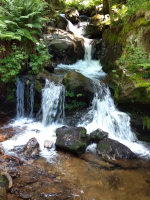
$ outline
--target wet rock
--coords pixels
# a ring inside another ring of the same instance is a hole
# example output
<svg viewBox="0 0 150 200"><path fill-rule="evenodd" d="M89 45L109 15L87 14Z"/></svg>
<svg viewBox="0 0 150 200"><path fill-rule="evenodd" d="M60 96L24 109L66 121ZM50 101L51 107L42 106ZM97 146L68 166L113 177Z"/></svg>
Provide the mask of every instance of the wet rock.
<svg viewBox="0 0 150 200"><path fill-rule="evenodd" d="M24 153L23 153L26 158L28 159L32 158L36 158L39 157L39 144L36 138L34 137L33 139L32 137L24 147Z"/></svg>
<svg viewBox="0 0 150 200"><path fill-rule="evenodd" d="M52 148L53 144L53 143L54 142L48 140L44 141L44 147L49 149Z"/></svg>
<svg viewBox="0 0 150 200"><path fill-rule="evenodd" d="M102 38L102 35L105 30L109 27L110 21L109 15L103 15L97 14L93 16L90 23L87 27L88 34L90 34L90 37L93 38Z"/></svg>
<svg viewBox="0 0 150 200"><path fill-rule="evenodd" d="M103 159L110 162L118 159L131 159L136 157L135 155L129 148L115 140L107 138L106 138L102 140L98 143L97 148L97 150L98 154L102 156Z"/></svg>
<svg viewBox="0 0 150 200"><path fill-rule="evenodd" d="M0 174L0 200L6 200L6 185L5 184L7 183L5 183L3 175Z"/></svg>
<svg viewBox="0 0 150 200"><path fill-rule="evenodd" d="M108 137L108 133L103 131L104 130L98 129L96 129L96 130L91 133L90 132L90 137L91 141L95 142L96 143L97 143L101 140L107 137Z"/></svg>
<svg viewBox="0 0 150 200"><path fill-rule="evenodd" d="M88 78L77 72L73 71L71 71L65 75L63 79L63 83L66 89L66 100L65 98L66 104L66 109L71 111L72 110L79 110L84 108L90 105L91 101L93 100L94 94L94 86L91 80Z"/></svg>
<svg viewBox="0 0 150 200"><path fill-rule="evenodd" d="M77 60L85 58L84 57L84 40L81 38L76 37L75 35L61 29L54 28L49 26L48 25L45 29L43 36L47 43L51 57L51 62L52 60L53 64L54 67L61 63L68 64L72 64L76 62Z"/></svg>
<svg viewBox="0 0 150 200"><path fill-rule="evenodd" d="M78 23L79 19L79 12L75 9L69 9L65 11L65 17L70 21L73 23Z"/></svg>
<svg viewBox="0 0 150 200"><path fill-rule="evenodd" d="M64 17L59 16L58 23L56 27L60 29L66 30L68 22L67 21Z"/></svg>
<svg viewBox="0 0 150 200"><path fill-rule="evenodd" d="M0 158L3 154L4 156L5 151L4 151L3 147L0 146Z"/></svg>
<svg viewBox="0 0 150 200"><path fill-rule="evenodd" d="M85 150L89 143L89 139L87 134L86 133L86 129L82 127L67 127L63 126L63 127L57 129L56 132L57 138L56 143L55 143L57 147L67 150L71 152L73 152L77 154L83 154Z"/></svg>
<svg viewBox="0 0 150 200"><path fill-rule="evenodd" d="M20 177L14 179L13 182L13 186L10 190L9 198L7 199L11 199L13 200L18 198L21 199L34 199L45 200L49 199L54 200L59 199L57 200L66 199L70 197L72 193L69 183L65 181L65 182L61 180L57 180L56 176L54 174L50 174L47 170L34 165L25 164L22 166L17 168L17 170L20 175Z"/></svg>

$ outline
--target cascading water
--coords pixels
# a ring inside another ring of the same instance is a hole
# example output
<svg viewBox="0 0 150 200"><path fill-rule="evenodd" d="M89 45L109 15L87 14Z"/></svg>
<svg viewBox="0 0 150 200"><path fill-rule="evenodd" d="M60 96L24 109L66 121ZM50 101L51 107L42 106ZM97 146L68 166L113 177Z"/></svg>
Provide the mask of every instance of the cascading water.
<svg viewBox="0 0 150 200"><path fill-rule="evenodd" d="M25 91L25 79L21 78L17 78L17 88L16 92L17 102L16 108L17 116L16 114L17 119L25 117L25 114L29 117L32 118L33 116L34 97L34 81L31 81L31 83L28 83L27 87L29 87L29 93ZM27 107L27 111L25 112L25 103L27 104L26 107ZM26 101L25 96L27 96L27 100ZM24 94L27 93L26 95Z"/></svg>
<svg viewBox="0 0 150 200"><path fill-rule="evenodd" d="M81 73L87 77L91 78L95 83L97 90L95 96L93 100L92 107L88 114L86 113L83 117L78 124L78 126L82 126L86 127L88 133L89 133L99 128L109 133L109 137L117 140L129 147L133 152L143 155L148 155L149 151L142 143L138 142L136 135L131 131L130 120L130 116L125 113L118 111L111 97L109 89L103 84L100 84L99 80L103 78L106 74L102 71L102 67L98 60L92 60L92 40L83 37L85 30L76 28L78 27L73 25L69 20L67 28L80 38L81 36L84 40L85 52L84 60L81 60L76 63L72 65L64 65L62 64L58 65L58 68L71 69ZM93 115L93 119L92 122L86 118L89 114L91 120L91 115Z"/></svg>
<svg viewBox="0 0 150 200"><path fill-rule="evenodd" d="M34 101L34 82L31 82L30 89L30 112L29 117L32 118L33 117L33 113Z"/></svg>
<svg viewBox="0 0 150 200"><path fill-rule="evenodd" d="M84 38L85 50L85 55L84 60L80 60L76 63L72 65L66 65L62 64L58 65L55 70L64 69L71 70L75 70L81 73L85 76L91 78L95 84L96 90L92 105L88 112L79 120L78 126L84 126L87 130L88 133L98 128L100 128L109 133L109 137L117 140L121 142L130 148L134 152L144 156L149 154L149 150L145 146L138 142L135 134L131 131L130 122L130 117L126 114L117 110L111 97L109 89L103 84L100 84L99 80L105 77L106 74L102 71L102 67L98 60L92 60L91 56L92 40L83 37L84 30L72 25L67 19L68 23L68 29L78 36ZM51 152L43 148L44 140L50 140L55 142L56 138L55 133L56 128L62 126L62 120L64 116L64 99L65 94L63 86L57 86L47 80L45 86L45 87L42 91L42 109L43 116L42 123L27 119L20 121L16 121L11 126L24 126L24 123L28 125L24 133L16 137L17 138L6 141L3 144L6 150L10 150L15 146L24 144L33 137L36 137L40 145L41 151L41 155L50 157ZM17 118L24 117L24 90L25 84L18 79L17 82ZM31 103L31 108L32 108L34 102L32 98ZM29 91L33 94L32 86ZM31 113L33 113L32 109L31 110Z"/></svg>
<svg viewBox="0 0 150 200"><path fill-rule="evenodd" d="M17 91L16 89L17 103L16 108L17 116L16 114L17 119L22 118L20 117L24 117L24 111L25 113L24 108L24 91L25 85L24 81L21 81L19 77L17 80Z"/></svg>
<svg viewBox="0 0 150 200"><path fill-rule="evenodd" d="M61 116L63 120L64 114L64 91L63 86L56 86L54 83L47 80L46 81L45 87L42 91L42 114L43 112L42 124L46 126L47 125L52 124L52 122L54 122L59 121L59 120Z"/></svg>

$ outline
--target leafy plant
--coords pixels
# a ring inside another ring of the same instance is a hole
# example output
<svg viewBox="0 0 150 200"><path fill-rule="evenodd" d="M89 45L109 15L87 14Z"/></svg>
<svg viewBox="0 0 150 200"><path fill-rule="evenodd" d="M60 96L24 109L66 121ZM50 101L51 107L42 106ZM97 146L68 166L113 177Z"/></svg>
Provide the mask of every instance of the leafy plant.
<svg viewBox="0 0 150 200"><path fill-rule="evenodd" d="M150 127L150 117L146 116L147 117L143 117L143 130L146 126L149 131Z"/></svg>
<svg viewBox="0 0 150 200"><path fill-rule="evenodd" d="M37 42L36 35L40 35L39 29L43 27L41 25L44 21L48 21L46 19L42 17L44 14L46 3L41 0L0 0L2 1L0 7L0 38L4 40L9 40L16 39L23 42L27 40L27 39L33 42Z"/></svg>
<svg viewBox="0 0 150 200"><path fill-rule="evenodd" d="M136 72L140 68L146 69L150 68L150 61L147 57L146 53L142 47L137 47L134 45L127 45L125 48L125 54L123 54L119 60L120 65L124 65L125 64L131 71Z"/></svg>
<svg viewBox="0 0 150 200"><path fill-rule="evenodd" d="M116 70L112 70L112 72L113 72L115 77L118 78L120 77L118 76L120 75L116 74Z"/></svg>
<svg viewBox="0 0 150 200"><path fill-rule="evenodd" d="M66 96L70 97L74 97L74 92L71 92L67 90L65 92L65 96L68 97Z"/></svg>
<svg viewBox="0 0 150 200"><path fill-rule="evenodd" d="M44 42L45 41L41 40L40 41L35 48L36 54L26 54L26 53L23 48L24 47L17 47L15 43L11 46L12 52L10 53L11 54L6 56L2 59L0 59L0 70L1 80L4 82L8 82L11 80L16 82L17 76L20 72L25 66L25 62L27 65L27 67L29 71L29 73L33 74L37 74L39 71L43 69L43 65L45 64L45 65L50 62L50 57L48 53L48 49L46 48L45 47ZM6 47L2 46L0 48L0 54L2 51L5 52L5 48Z"/></svg>
<svg viewBox="0 0 150 200"><path fill-rule="evenodd" d="M10 80L14 80L15 82L16 78L16 77L21 69L21 66L24 65L24 61L27 57L27 56L23 50L23 48L17 47L14 42L11 48L13 49L11 50L13 50L9 56L7 55L5 58L1 59L0 60L0 68L1 80L4 82L8 82ZM3 51L4 53L5 49L2 45L0 51L0 52Z"/></svg>
<svg viewBox="0 0 150 200"><path fill-rule="evenodd" d="M87 103L83 101L72 100L70 104L65 104L65 109L70 110L68 111L73 110L83 107L84 107L88 104Z"/></svg>

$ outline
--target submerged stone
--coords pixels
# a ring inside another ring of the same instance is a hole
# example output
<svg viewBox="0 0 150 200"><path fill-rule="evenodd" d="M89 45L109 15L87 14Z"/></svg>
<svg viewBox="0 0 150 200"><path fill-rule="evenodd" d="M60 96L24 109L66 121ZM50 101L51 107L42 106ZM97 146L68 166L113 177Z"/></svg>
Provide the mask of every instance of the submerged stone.
<svg viewBox="0 0 150 200"><path fill-rule="evenodd" d="M83 154L85 150L89 143L89 139L87 134L86 133L86 129L82 127L67 127L63 126L63 127L57 129L56 132L57 138L56 143L55 143L57 147L64 149L77 154Z"/></svg>

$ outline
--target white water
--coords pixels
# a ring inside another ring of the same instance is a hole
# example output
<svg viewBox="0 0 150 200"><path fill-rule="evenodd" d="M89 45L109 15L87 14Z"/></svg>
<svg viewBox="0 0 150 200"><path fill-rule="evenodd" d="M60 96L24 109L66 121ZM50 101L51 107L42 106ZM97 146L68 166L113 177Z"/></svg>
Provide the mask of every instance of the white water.
<svg viewBox="0 0 150 200"><path fill-rule="evenodd" d="M64 69L75 70L90 78L94 80L97 88L97 91L93 100L92 106L90 111L86 114L85 118L81 119L82 123L79 123L79 125L84 126L87 130L88 134L89 133L99 128L109 133L109 137L117 140L121 142L130 148L134 152L142 156L149 156L149 151L142 143L138 142L135 134L131 131L130 124L130 117L126 114L117 110L111 97L109 89L105 85L101 85L97 80L98 80L106 75L102 70L102 67L99 62L91 59L91 46L90 44L92 40L84 38L85 42L85 55L84 60L80 60L76 63L72 65L58 65L57 69L62 68ZM14 147L18 145L23 145L27 143L27 141L35 136L40 144L41 151L41 155L48 157L55 155L54 149L50 150L44 149L43 145L45 140L50 140L55 142L56 138L55 133L55 129L63 125L58 124L59 117L63 115L63 108L61 107L65 99L60 100L60 94L62 94L62 86L55 86L54 84L47 81L45 87L42 92L42 102L43 118L42 123L38 122L38 123L30 119L21 119L14 122L11 126L18 127L16 126L26 127L26 130L22 133L16 136L8 141L3 142L5 150L9 151ZM72 31L76 35L82 37L84 31L75 27L68 21L68 29ZM88 114L93 116L92 122L89 122L87 119Z"/></svg>
<svg viewBox="0 0 150 200"><path fill-rule="evenodd" d="M45 87L42 91L42 114L43 112L42 124L45 126L52 124L54 122L59 121L60 117L62 116L63 119L64 113L64 97L63 86L56 86L54 83L47 80L46 81Z"/></svg>
<svg viewBox="0 0 150 200"><path fill-rule="evenodd" d="M18 78L17 81L17 91L16 89L17 102L16 109L17 113L17 117L18 119L22 117L24 117L24 90L25 84L24 82L19 79L21 78Z"/></svg>

